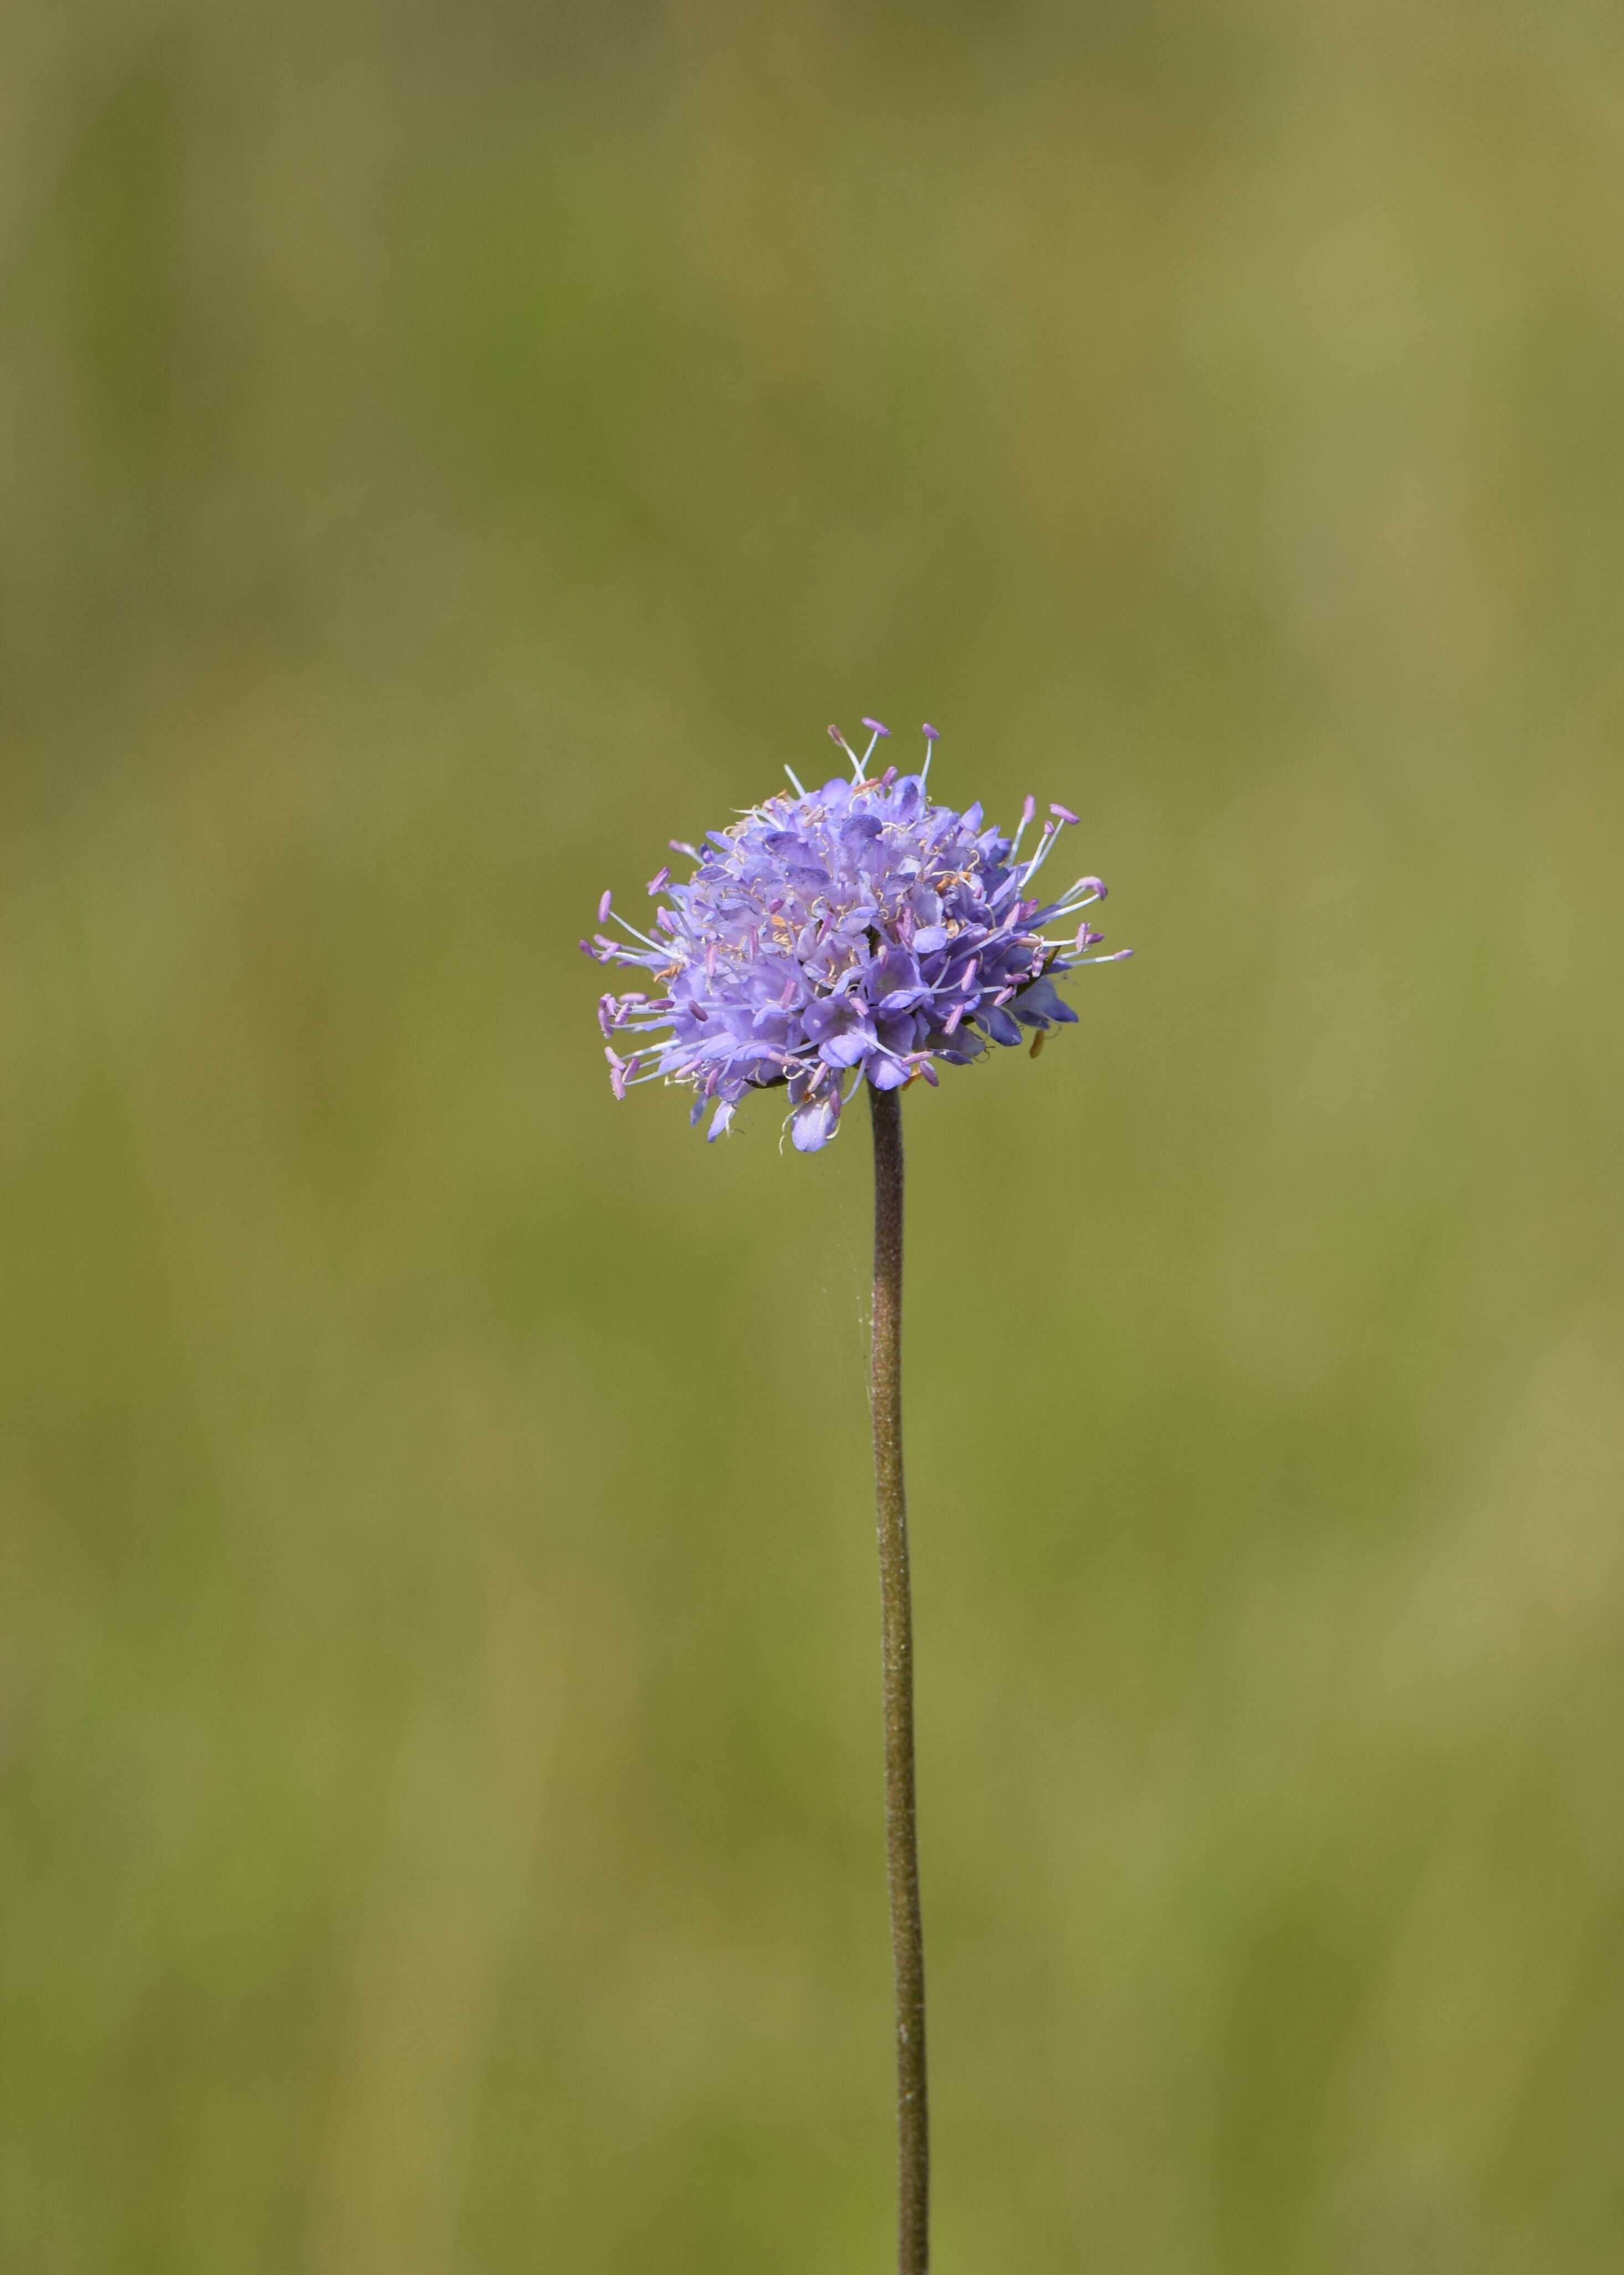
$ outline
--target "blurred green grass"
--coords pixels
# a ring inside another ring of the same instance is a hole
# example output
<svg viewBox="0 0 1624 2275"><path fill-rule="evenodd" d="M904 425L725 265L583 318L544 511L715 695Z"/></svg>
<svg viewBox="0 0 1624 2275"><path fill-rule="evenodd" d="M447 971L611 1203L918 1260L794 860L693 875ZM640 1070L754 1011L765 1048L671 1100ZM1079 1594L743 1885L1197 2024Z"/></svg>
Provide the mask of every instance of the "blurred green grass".
<svg viewBox="0 0 1624 2275"><path fill-rule="evenodd" d="M657 1091L611 1107L576 941L599 891L816 758L829 716L938 721L943 785L1008 814L1028 787L1072 802L1135 964L1092 978L1059 1046L910 1099L910 1397L941 2266L1152 2275L1601 2275L1624 2257L1624 1671L1620 945L1624 26L1592 4L843 7L812 0L585 10L133 0L7 14L0 222L0 1210L5 1936L0 1962L0 2262L24 2275L499 2275L541 2268L832 2275L887 2262L891 2160L875 1630L860 1338L867 1170L860 1127L817 1160L780 1160L770 1105L708 1150Z"/></svg>

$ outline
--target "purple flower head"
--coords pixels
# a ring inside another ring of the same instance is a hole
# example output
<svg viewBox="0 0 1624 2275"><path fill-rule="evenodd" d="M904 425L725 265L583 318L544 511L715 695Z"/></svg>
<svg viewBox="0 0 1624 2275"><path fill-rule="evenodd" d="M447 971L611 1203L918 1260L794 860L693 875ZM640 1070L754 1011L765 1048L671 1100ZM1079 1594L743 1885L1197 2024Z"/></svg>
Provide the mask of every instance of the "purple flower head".
<svg viewBox="0 0 1624 2275"><path fill-rule="evenodd" d="M638 966L655 987L601 997L599 1016L606 1037L623 1030L638 1040L631 1059L608 1050L616 1096L638 1081L676 1080L694 1091L693 1122L713 1107L708 1136L721 1136L746 1090L783 1087L796 1149L816 1152L835 1134L842 1107L864 1079L884 1091L981 1057L989 1039L1008 1047L1076 1018L1054 983L1079 964L1117 960L1084 953L1101 937L1078 918L1106 892L1092 876L1046 902L1031 883L1072 813L1056 805L1029 856L1019 850L1036 804L1029 798L1013 839L985 823L978 803L960 812L929 797L934 729L919 773L868 777L865 766L885 729L865 718L872 739L861 757L830 730L851 758L854 776L773 796L696 849L676 845L698 865L686 883L654 879L662 903L647 933L613 912L625 940L598 933L581 947L598 962ZM612 901L604 896L599 923L611 920Z"/></svg>

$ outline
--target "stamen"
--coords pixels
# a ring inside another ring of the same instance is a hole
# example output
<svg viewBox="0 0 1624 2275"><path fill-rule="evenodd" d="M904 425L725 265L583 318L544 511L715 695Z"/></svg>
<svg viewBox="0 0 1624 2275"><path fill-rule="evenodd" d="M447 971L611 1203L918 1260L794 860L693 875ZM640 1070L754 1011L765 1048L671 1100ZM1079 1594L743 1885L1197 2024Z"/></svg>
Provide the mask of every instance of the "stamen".
<svg viewBox="0 0 1624 2275"><path fill-rule="evenodd" d="M1057 918L1064 920L1097 902L1104 896L1092 892L1080 893L1075 886L1061 899L1049 905L1042 918L1045 923Z"/></svg>
<svg viewBox="0 0 1624 2275"><path fill-rule="evenodd" d="M665 952L661 945L641 932L616 911L610 911L613 920L616 922L632 937L661 955Z"/></svg>
<svg viewBox="0 0 1624 2275"><path fill-rule="evenodd" d="M858 758L847 742L838 726L831 724L827 730L830 736L844 752L852 763L856 780L860 781L864 780L865 761Z"/></svg>
<svg viewBox="0 0 1624 2275"><path fill-rule="evenodd" d="M1042 865L1059 834L1061 824L1049 820L1044 826L1043 835L1039 847L1025 865L1022 876L1023 886L1030 882L1031 877Z"/></svg>

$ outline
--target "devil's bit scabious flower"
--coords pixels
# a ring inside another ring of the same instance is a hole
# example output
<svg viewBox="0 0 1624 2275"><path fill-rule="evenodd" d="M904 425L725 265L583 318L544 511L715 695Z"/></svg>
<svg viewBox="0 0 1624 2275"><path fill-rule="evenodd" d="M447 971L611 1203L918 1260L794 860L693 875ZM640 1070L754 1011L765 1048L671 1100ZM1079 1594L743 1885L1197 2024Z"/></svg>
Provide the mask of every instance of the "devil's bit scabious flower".
<svg viewBox="0 0 1624 2275"><path fill-rule="evenodd" d="M604 893L598 922L619 924L626 940L601 932L580 946L599 962L645 968L657 988L602 996L599 1009L616 1097L635 1082L663 1078L694 1089L693 1122L713 1106L708 1137L721 1135L747 1089L786 1087L794 1146L816 1152L835 1133L843 1105L864 1078L883 1092L981 1056L987 1040L1011 1047L1031 1028L1034 1056L1051 1025L1076 1019L1054 982L1082 964L1121 960L1089 953L1101 940L1084 912L1107 896L1101 880L1087 875L1046 903L1031 887L1063 829L1078 817L1053 804L1030 855L1020 850L1037 808L1029 796L1012 838L985 824L978 802L962 812L932 801L927 783L937 729L925 726L926 754L918 773L866 771L887 728L865 718L871 738L860 756L831 728L854 770L808 792L787 767L793 792L774 795L698 847L671 840L672 849L698 865L684 883L662 866L647 888L659 904L649 933L625 922Z"/></svg>
<svg viewBox="0 0 1624 2275"><path fill-rule="evenodd" d="M931 801L927 782L937 729L925 726L926 756L918 774L867 774L886 726L865 718L870 740L861 758L830 728L854 770L809 793L791 772L792 795L774 796L699 847L671 841L696 866L685 883L662 866L647 887L658 907L646 933L615 914L610 893L599 904L599 925L618 924L625 940L601 932L581 947L600 963L633 965L651 975L655 987L602 997L600 1008L614 1093L655 1077L684 1083L695 1092L694 1121L712 1105L711 1138L727 1128L746 1089L784 1087L796 1147L815 1152L835 1132L843 1102L866 1080L875 1147L874 1267L870 1381L881 1606L887 1863L894 1961L897 2098L899 2275L928 2275L930 2168L924 1957L916 1814L911 1592L902 1430L903 1145L901 1091L919 1075L934 1084L938 1062L962 1065L1032 1029L1034 1056L1051 1024L1076 1018L1054 983L1081 964L1118 960L1092 954L1100 939L1084 913L1106 896L1104 884L1089 875L1046 903L1031 883L1075 813L1054 803L1029 855L1020 850L1037 809L1029 797L1013 838L985 824L979 804L961 812Z"/></svg>

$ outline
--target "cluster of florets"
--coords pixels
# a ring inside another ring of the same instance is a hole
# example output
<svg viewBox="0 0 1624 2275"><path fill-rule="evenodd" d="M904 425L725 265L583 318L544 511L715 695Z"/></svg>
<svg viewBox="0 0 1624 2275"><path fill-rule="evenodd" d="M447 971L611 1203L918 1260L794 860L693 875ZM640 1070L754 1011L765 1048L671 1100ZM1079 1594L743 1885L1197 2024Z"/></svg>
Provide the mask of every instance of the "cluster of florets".
<svg viewBox="0 0 1624 2275"><path fill-rule="evenodd" d="M657 989L603 995L599 1009L616 1097L634 1083L661 1078L694 1089L693 1122L711 1106L710 1138L725 1131L745 1090L785 1086L795 1147L815 1152L836 1132L842 1107L865 1077L880 1090L937 1080L936 1063L968 1064L989 1041L1013 1047L1031 1029L1034 1056L1052 1024L1076 1021L1054 982L1078 964L1121 960L1090 953L1101 940L1084 912L1107 896L1101 880L1086 875L1053 902L1031 896L1031 883L1075 813L1054 804L1029 857L1019 850L1037 809L1030 796L1012 839L985 825L979 803L961 812L929 799L928 776L936 729L927 725L925 759L918 774L866 773L886 727L865 718L871 738L861 757L831 728L854 770L808 792L787 767L794 794L775 795L698 847L672 840L672 849L698 865L684 883L662 866L646 889L660 903L647 933L618 917L606 891L598 922L619 924L624 941L601 932L580 946L598 961L645 968Z"/></svg>

